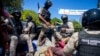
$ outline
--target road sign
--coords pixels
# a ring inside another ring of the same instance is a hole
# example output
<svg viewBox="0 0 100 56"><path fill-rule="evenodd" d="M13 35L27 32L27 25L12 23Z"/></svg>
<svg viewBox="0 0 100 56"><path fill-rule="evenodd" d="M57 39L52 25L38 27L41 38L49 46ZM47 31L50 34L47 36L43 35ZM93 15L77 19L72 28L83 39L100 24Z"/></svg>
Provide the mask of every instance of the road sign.
<svg viewBox="0 0 100 56"><path fill-rule="evenodd" d="M57 13L61 14L74 15L81 15L86 11L88 10L78 10L66 9L59 9L59 12Z"/></svg>

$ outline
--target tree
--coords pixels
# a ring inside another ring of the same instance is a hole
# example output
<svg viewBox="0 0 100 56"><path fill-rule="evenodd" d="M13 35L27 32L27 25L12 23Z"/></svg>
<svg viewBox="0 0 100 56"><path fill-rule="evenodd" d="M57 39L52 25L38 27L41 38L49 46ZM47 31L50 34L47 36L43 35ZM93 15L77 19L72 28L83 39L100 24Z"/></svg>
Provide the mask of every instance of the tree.
<svg viewBox="0 0 100 56"><path fill-rule="evenodd" d="M22 8L23 0L2 0L3 4L5 9L11 13L12 12L14 11L12 10L22 10Z"/></svg>
<svg viewBox="0 0 100 56"><path fill-rule="evenodd" d="M74 26L75 32L77 32L83 29L82 28L82 27L78 21L74 20L72 21Z"/></svg>
<svg viewBox="0 0 100 56"><path fill-rule="evenodd" d="M62 21L56 17L54 18L52 18L51 21L52 24L59 23L63 22Z"/></svg>
<svg viewBox="0 0 100 56"><path fill-rule="evenodd" d="M40 24L37 13L31 10L24 10L23 9L22 14L21 20L24 21L26 20L26 17L30 15L30 17L31 15L33 19L32 19L38 26Z"/></svg>

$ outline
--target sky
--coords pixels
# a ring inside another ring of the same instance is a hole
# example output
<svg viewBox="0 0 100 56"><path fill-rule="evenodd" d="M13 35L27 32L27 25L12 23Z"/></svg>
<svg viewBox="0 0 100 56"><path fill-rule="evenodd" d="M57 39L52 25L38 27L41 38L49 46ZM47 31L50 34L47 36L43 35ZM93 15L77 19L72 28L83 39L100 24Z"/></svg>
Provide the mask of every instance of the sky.
<svg viewBox="0 0 100 56"><path fill-rule="evenodd" d="M56 17L60 19L61 18L61 14L57 13L59 12L59 9L67 9L80 10L87 10L92 8L96 8L97 6L97 1L99 0L51 0L53 4L52 6L49 10L51 13L51 18L52 18ZM24 0L23 7L23 9L32 10L36 12L37 14L38 12L38 8L37 3L39 3L40 7L43 7L46 0ZM70 21L75 20L76 20L80 22L81 20L81 15L68 15L69 20L72 20Z"/></svg>

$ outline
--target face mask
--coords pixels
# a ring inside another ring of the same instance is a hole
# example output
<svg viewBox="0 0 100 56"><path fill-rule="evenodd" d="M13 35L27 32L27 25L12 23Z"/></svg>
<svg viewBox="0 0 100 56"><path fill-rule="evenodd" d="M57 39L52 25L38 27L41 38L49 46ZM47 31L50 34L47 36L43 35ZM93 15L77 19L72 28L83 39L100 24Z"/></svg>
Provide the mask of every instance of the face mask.
<svg viewBox="0 0 100 56"><path fill-rule="evenodd" d="M63 23L65 23L69 20L63 20L62 19Z"/></svg>

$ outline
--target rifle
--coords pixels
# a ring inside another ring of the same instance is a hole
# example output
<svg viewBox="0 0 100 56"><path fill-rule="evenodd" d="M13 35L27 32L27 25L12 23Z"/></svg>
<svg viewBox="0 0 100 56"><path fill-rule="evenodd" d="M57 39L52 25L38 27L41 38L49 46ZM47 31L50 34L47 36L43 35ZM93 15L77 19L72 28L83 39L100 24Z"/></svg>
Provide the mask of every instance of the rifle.
<svg viewBox="0 0 100 56"><path fill-rule="evenodd" d="M38 6L38 10L39 10L40 6L38 1L37 6Z"/></svg>

